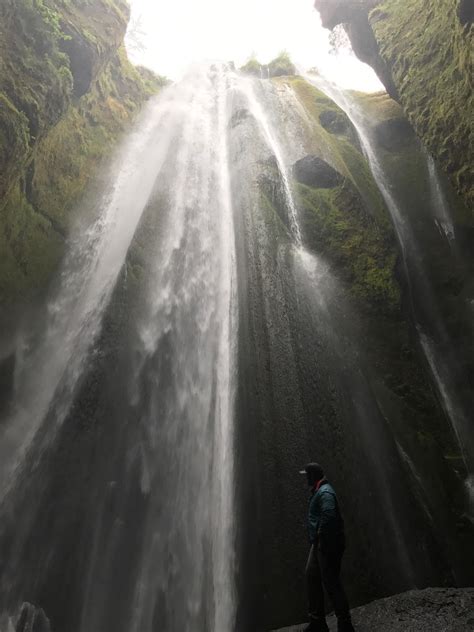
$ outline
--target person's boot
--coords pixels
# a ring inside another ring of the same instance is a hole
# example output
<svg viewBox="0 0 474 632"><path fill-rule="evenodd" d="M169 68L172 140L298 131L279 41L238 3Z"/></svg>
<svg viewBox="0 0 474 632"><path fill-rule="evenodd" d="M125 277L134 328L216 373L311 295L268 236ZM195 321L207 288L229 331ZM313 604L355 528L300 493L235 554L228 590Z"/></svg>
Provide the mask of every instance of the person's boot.
<svg viewBox="0 0 474 632"><path fill-rule="evenodd" d="M325 619L311 619L309 625L304 628L302 632L330 632Z"/></svg>
<svg viewBox="0 0 474 632"><path fill-rule="evenodd" d="M337 632L355 632L350 616L349 617L339 618L337 624Z"/></svg>

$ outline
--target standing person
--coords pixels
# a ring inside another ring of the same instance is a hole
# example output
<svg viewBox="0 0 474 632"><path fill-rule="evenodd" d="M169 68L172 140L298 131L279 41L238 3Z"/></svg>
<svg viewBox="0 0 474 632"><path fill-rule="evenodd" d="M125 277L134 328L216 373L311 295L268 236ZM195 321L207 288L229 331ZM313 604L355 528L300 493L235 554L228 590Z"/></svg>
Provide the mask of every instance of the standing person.
<svg viewBox="0 0 474 632"><path fill-rule="evenodd" d="M310 463L299 473L306 475L308 484L311 490L308 517L309 538L311 545L306 570L310 622L303 632L329 632L326 620L323 584L333 604L338 623L338 632L355 632L352 624L348 602L345 592L340 579L341 564L345 546L344 523L339 509L336 493L325 477L323 468L318 463Z"/></svg>

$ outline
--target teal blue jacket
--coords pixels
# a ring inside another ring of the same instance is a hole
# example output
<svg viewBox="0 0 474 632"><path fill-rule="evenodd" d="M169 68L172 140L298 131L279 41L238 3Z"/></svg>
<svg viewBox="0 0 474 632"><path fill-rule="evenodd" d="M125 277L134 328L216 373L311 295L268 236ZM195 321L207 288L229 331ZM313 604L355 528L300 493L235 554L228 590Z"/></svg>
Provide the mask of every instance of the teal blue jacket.
<svg viewBox="0 0 474 632"><path fill-rule="evenodd" d="M320 536L327 537L335 536L343 533L344 527L344 523L340 513L336 493L330 484L324 479L318 490L312 493L309 505L308 520L308 525L309 537L311 544L315 544Z"/></svg>

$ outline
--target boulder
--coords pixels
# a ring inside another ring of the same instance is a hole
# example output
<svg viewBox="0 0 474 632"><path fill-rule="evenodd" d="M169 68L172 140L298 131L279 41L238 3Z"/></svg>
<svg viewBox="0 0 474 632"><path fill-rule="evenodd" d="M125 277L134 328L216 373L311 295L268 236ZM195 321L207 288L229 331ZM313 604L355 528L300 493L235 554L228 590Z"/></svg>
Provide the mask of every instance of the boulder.
<svg viewBox="0 0 474 632"><path fill-rule="evenodd" d="M342 134L347 133L350 128L350 122L347 117L342 111L332 110L324 110L319 116L319 120L323 128L330 133L335 134Z"/></svg>
<svg viewBox="0 0 474 632"><path fill-rule="evenodd" d="M457 12L460 21L462 25L467 26L473 23L474 19L474 4L472 0L460 0Z"/></svg>
<svg viewBox="0 0 474 632"><path fill-rule="evenodd" d="M302 184L316 188L334 188L343 183L344 177L330 165L325 161L317 156L313 155L308 155L294 163L293 174L296 180Z"/></svg>
<svg viewBox="0 0 474 632"><path fill-rule="evenodd" d="M16 625L15 632L51 632L50 622L41 608L36 608L32 605L28 603L24 603L21 609L19 617Z"/></svg>

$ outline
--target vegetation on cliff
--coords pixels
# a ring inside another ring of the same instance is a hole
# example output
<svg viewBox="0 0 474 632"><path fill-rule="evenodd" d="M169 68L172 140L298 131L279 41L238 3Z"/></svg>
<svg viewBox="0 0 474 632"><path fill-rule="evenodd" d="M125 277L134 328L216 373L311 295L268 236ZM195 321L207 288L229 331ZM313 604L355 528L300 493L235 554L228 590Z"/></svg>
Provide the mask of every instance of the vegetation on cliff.
<svg viewBox="0 0 474 632"><path fill-rule="evenodd" d="M474 93L472 87L472 56L474 30L471 25L463 26L459 20L456 4L449 0L440 0L435 3L427 3L422 0L413 0L408 4L401 0L385 0L371 13L370 20L382 57L390 67L404 109L417 133L451 178L454 185L472 207L474 200L474 184L472 178L472 113L474 109Z"/></svg>
<svg viewBox="0 0 474 632"><path fill-rule="evenodd" d="M277 57L272 60L269 64L263 65L254 57L252 57L240 68L240 72L250 75L262 78L268 78L295 75L296 73L296 68L287 51L282 51Z"/></svg>
<svg viewBox="0 0 474 632"><path fill-rule="evenodd" d="M266 67L259 62L255 57L251 57L239 70L244 74L251 75L257 77L261 77L263 72Z"/></svg>
<svg viewBox="0 0 474 632"><path fill-rule="evenodd" d="M457 192L462 196L466 205L472 209L474 200L474 186L471 169L472 157L472 112L474 108L474 93L472 87L472 55L474 31L471 11L462 0L440 0L434 3L421 0L361 0L355 4L340 0L329 3L316 0L316 6L321 14L325 26L332 29L336 24L343 23L351 40L354 51L364 61L371 64L383 82L389 94L399 101L419 137L448 175Z"/></svg>
<svg viewBox="0 0 474 632"><path fill-rule="evenodd" d="M134 68L128 60L123 45L128 16L128 5L121 0L101 0L97 2L58 0L6 0L0 8L0 266L0 298L3 303L25 297L44 286L61 257L70 219L70 211L79 200L90 180L144 100L160 88L161 80L145 69Z"/></svg>
<svg viewBox="0 0 474 632"><path fill-rule="evenodd" d="M299 76L281 80L291 87L308 115L312 125L308 136L311 140L310 150L324 162L331 166L340 177L329 187L316 180L311 185L295 178L295 192L301 218L303 233L308 246L321 254L335 265L341 278L347 282L353 295L369 308L388 313L399 310L400 290L396 276L397 250L393 230L388 213L360 148L355 130L344 112L324 94Z"/></svg>

